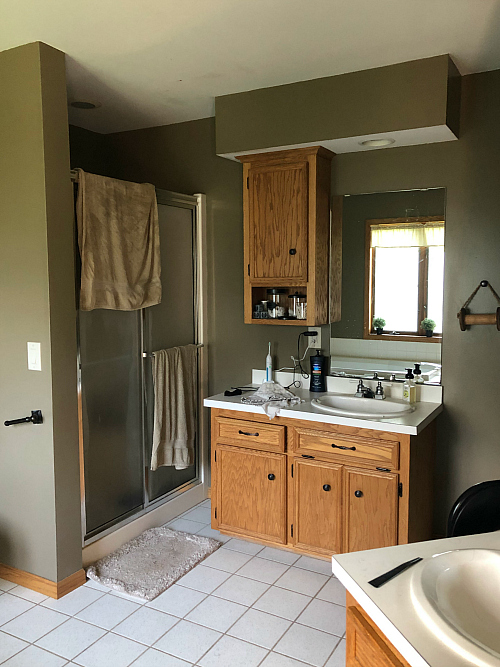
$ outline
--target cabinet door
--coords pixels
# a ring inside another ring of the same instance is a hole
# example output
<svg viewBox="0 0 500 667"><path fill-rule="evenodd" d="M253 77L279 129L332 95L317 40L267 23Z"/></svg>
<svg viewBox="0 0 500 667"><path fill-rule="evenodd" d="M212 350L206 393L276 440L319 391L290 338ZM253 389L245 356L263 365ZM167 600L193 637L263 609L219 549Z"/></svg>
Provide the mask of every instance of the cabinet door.
<svg viewBox="0 0 500 667"><path fill-rule="evenodd" d="M276 454L218 444L216 452L217 480L217 517L219 529L234 531L279 543L286 543L286 463L284 454Z"/></svg>
<svg viewBox="0 0 500 667"><path fill-rule="evenodd" d="M292 162L284 165L252 167L249 171L249 240L250 279L266 279L293 278L307 282L308 230L308 162Z"/></svg>
<svg viewBox="0 0 500 667"><path fill-rule="evenodd" d="M293 539L293 543L297 546L328 554L341 552L341 546L342 532L341 528L342 518L342 466L335 464L295 459L293 472L295 508Z"/></svg>
<svg viewBox="0 0 500 667"><path fill-rule="evenodd" d="M345 467L344 476L345 539L344 551L349 552L397 545L398 507L398 475L394 473L386 473Z"/></svg>

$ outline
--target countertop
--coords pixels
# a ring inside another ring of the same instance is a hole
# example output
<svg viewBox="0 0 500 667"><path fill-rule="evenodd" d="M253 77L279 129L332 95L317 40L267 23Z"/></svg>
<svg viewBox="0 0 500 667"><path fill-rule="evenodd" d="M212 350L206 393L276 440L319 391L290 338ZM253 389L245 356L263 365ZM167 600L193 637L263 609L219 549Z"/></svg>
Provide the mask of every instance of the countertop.
<svg viewBox="0 0 500 667"><path fill-rule="evenodd" d="M442 403L424 402L416 402L415 411L401 417L382 419L350 418L333 415L322 411L311 404L311 399L321 397L324 393L312 393L305 389L293 389L294 393L305 401L288 409L283 407L278 415L285 418L300 419L315 422L334 424L413 435L417 435L434 419L443 411ZM265 415L264 410L259 406L248 405L241 402L242 396L234 396L227 397L222 394L218 394L205 399L204 403L205 407L224 409ZM256 390L260 385L254 385Z"/></svg>
<svg viewBox="0 0 500 667"><path fill-rule="evenodd" d="M339 555L332 557L332 569L334 574L363 608L380 629L412 667L469 667L478 662L472 662L462 653L458 653L449 647L432 632L419 617L412 603L410 592L410 581L414 573L426 563L425 559L437 554L456 549L482 548L500 550L500 531L492 533L444 539ZM371 586L367 582L401 563L420 556L425 560L415 565L378 589ZM488 654L483 664L493 667L500 667L500 660Z"/></svg>

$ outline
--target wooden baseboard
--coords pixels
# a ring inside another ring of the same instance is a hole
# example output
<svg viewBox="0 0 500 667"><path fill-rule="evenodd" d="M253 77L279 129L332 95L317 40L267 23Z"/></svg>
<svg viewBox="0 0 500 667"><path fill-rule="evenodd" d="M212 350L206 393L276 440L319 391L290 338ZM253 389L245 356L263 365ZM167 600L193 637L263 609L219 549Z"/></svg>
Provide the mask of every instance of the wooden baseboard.
<svg viewBox="0 0 500 667"><path fill-rule="evenodd" d="M85 571L81 569L58 583L22 570L5 565L0 563L0 578L22 586L53 598L57 600L85 583L86 579Z"/></svg>

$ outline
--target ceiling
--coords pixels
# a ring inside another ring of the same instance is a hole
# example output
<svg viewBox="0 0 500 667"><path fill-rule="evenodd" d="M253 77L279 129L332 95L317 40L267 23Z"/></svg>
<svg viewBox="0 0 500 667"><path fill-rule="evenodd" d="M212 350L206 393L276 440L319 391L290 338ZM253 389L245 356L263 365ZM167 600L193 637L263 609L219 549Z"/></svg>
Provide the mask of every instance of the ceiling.
<svg viewBox="0 0 500 667"><path fill-rule="evenodd" d="M70 109L70 119L73 124L104 133L186 121L213 115L215 96L376 67L450 52L462 74L500 68L500 0L140 0L0 0L0 51L33 41L43 41L67 53L68 99L99 101L102 107L89 111Z"/></svg>

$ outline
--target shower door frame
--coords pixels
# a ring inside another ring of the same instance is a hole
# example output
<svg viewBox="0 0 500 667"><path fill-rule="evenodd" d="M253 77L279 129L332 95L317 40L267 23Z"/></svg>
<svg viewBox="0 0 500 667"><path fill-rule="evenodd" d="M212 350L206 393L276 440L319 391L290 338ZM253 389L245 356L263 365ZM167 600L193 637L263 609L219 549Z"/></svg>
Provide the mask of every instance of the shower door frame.
<svg viewBox="0 0 500 667"><path fill-rule="evenodd" d="M174 499L202 485L204 498L208 497L209 477L209 432L208 411L203 408L203 399L208 395L207 302L207 242L206 219L206 194L186 195L156 188L157 202L161 205L174 206L191 210L194 218L193 232L194 302L194 343L198 345L197 422L198 445L196 460L196 474L195 478L153 500L149 498L148 429L146 406L146 389L145 362L148 354L145 343L146 314L145 309L141 309L140 317L141 377L141 403L143 467L143 507L128 512L102 530L96 529L87 535L86 529L85 476L83 437L83 418L81 367L79 335L77 356L78 368L78 397L79 419L81 519L82 523L82 546L86 547ZM193 504L199 502L198 498Z"/></svg>

